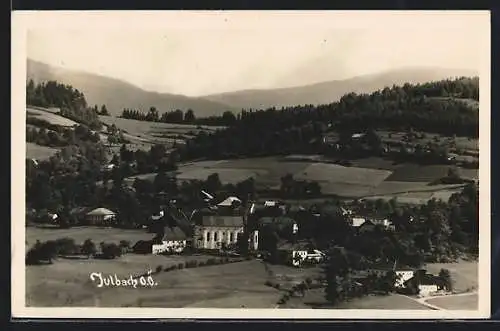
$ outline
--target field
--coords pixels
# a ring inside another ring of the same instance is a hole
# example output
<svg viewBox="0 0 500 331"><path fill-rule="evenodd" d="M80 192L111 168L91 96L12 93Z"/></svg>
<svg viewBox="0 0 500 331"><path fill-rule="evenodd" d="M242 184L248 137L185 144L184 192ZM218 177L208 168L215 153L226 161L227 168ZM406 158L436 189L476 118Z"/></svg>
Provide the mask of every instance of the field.
<svg viewBox="0 0 500 331"><path fill-rule="evenodd" d="M54 155L59 151L58 149L44 146L42 146L32 143L27 142L26 145L26 158L41 160L49 159L50 157Z"/></svg>
<svg viewBox="0 0 500 331"><path fill-rule="evenodd" d="M175 141L178 143L182 143L187 139L193 137L202 131L209 132L217 129L218 127L205 126L201 127L194 125L175 124L140 121L109 116L99 116L100 120L105 126L109 126L113 124L119 129L125 131L124 136L133 143L132 149L149 149L151 145L157 143L170 145Z"/></svg>
<svg viewBox="0 0 500 331"><path fill-rule="evenodd" d="M448 269L454 282L454 291L459 293L472 291L477 290L478 286L478 280L479 276L478 272L478 262L461 261L457 263L437 263L427 264L426 268L429 273L438 274L442 268Z"/></svg>
<svg viewBox="0 0 500 331"><path fill-rule="evenodd" d="M77 244L82 244L85 240L90 238L97 244L103 241L110 242L114 242L118 243L122 240L130 241L132 245L141 240L149 240L153 238L153 234L145 232L147 230L132 230L112 228L84 227L76 227L68 229L33 227L26 227L26 242L30 247L38 240L42 241L54 240L67 237L74 239Z"/></svg>
<svg viewBox="0 0 500 331"><path fill-rule="evenodd" d="M478 310L478 297L477 293L471 293L471 294L456 296L446 296L438 298L434 298L426 301L428 303L439 307L444 309L451 310Z"/></svg>
<svg viewBox="0 0 500 331"><path fill-rule="evenodd" d="M357 299L341 303L334 308L336 309L363 309L408 310L429 310L429 308L408 297L392 294L394 295L380 296L372 295ZM304 297L293 297L285 304L280 306L280 308L290 309L308 309L312 308L321 309L332 308L331 304L328 303L325 298L324 289L314 289L307 291Z"/></svg>
<svg viewBox="0 0 500 331"><path fill-rule="evenodd" d="M299 161L295 155L293 158L269 157L228 160L192 162L180 165L176 175L179 180L204 180L211 174L217 173L223 184L235 184L250 177L254 177L258 189L279 189L281 182L281 178L287 174L292 174L294 178L318 182L322 189L322 193L326 195L334 195L345 198L385 199L389 200L395 197L402 203L419 204L425 203L432 198L447 200L454 193L459 191L463 185L429 185L430 182L440 178L447 173L449 166L416 166L404 164L394 165L383 159L371 158L356 160L356 166L346 167L331 163ZM468 178L477 178L478 169L459 169L461 176ZM127 179L128 184L132 183L136 178L153 180L156 174L152 173L134 176ZM397 176L396 180L390 180Z"/></svg>
<svg viewBox="0 0 500 331"><path fill-rule="evenodd" d="M106 275L115 275L124 279L131 274L142 273L159 263L166 266L178 263L187 257L174 257L156 256L154 263L151 256L139 256L130 254L113 261L85 260L60 260L51 265L27 267L27 306L69 306L124 307L147 307L170 308L193 307L218 308L272 308L279 299L279 292L264 285L267 273L259 261L248 261L229 264L159 273L153 276L157 285L153 288L98 287L90 281L89 275L93 272L101 272ZM191 257L201 260L201 256Z"/></svg>
<svg viewBox="0 0 500 331"><path fill-rule="evenodd" d="M48 110L43 110L41 109L28 107L27 110L27 118L30 117L36 118L47 121L48 122L52 124L57 125L69 127L71 127L74 125L78 124L78 123L69 119L56 114L52 111Z"/></svg>

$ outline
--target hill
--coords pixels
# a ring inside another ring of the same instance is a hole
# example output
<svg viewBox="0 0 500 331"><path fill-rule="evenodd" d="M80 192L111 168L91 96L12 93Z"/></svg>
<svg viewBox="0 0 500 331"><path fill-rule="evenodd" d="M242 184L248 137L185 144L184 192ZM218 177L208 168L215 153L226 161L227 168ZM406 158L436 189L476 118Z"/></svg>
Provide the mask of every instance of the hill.
<svg viewBox="0 0 500 331"><path fill-rule="evenodd" d="M146 111L153 105L161 112L169 111L179 109L185 111L188 109L193 109L197 116L206 116L219 115L228 110L234 110L229 106L205 99L188 97L181 95L167 94L163 93L149 92L121 80L84 72L69 70L52 66L39 62L28 59L27 64L27 80L33 79L35 83L53 80L68 84L73 86L84 93L89 105L100 105L105 104L110 114L116 116L120 114L124 108L140 109Z"/></svg>
<svg viewBox="0 0 500 331"><path fill-rule="evenodd" d="M478 75L474 71L462 69L451 69L424 67L420 68L405 68L369 75L354 77L349 79L330 81L309 85L296 87L264 90L245 90L204 96L205 99L226 104L231 106L237 109L244 108L260 109L272 107L283 107L310 104L316 105L321 104L326 104L337 101L344 95L351 92L358 93L370 93L380 89L394 85L402 85L406 83L415 84L427 82L460 76L472 77Z"/></svg>

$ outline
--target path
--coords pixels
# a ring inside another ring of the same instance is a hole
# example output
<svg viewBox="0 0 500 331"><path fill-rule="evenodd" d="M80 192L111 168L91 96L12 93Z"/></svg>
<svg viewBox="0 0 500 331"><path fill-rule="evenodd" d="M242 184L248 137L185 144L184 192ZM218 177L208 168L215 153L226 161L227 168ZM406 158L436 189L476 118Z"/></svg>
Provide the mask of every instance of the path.
<svg viewBox="0 0 500 331"><path fill-rule="evenodd" d="M477 295L477 291L472 291L474 292L466 292L454 294L447 295L429 296L419 298L411 297L406 295L398 294L400 295L415 301L422 305L423 305L434 310L447 310L445 309L440 307L429 303L427 301L438 298L442 298L445 297L447 298L452 297L456 297L473 295Z"/></svg>

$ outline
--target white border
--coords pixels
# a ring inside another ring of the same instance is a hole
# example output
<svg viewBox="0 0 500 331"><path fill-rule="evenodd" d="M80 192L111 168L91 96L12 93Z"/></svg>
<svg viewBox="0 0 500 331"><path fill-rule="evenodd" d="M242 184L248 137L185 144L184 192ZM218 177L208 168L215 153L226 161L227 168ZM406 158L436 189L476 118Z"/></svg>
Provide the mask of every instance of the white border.
<svg viewBox="0 0 500 331"><path fill-rule="evenodd" d="M490 313L490 120L490 11L455 12L451 11L432 12L428 11L411 12L407 11L376 12L362 11L306 11L242 11L238 12L222 11L135 12L129 11L58 12L14 11L12 15L12 111L11 127L12 137L12 186L11 190L12 200L12 272L12 291L11 300L13 317L46 318L131 318L179 319L183 318L216 319L447 319L488 318ZM24 211L25 207L25 115L26 35L29 28L72 28L79 27L131 29L138 26L142 29L207 27L214 28L247 28L275 26L278 19L301 19L301 25L294 23L294 27L301 26L358 29L362 26L376 26L382 24L392 24L398 28L404 27L406 15L475 15L484 32L476 37L482 40L482 60L480 74L480 161L479 176L481 180L480 189L480 214L479 301L479 309L475 311L389 310L275 309L199 309L181 308L177 309L159 308L39 308L25 307L25 267L24 263L25 237ZM322 19L318 17L334 14L334 18Z"/></svg>

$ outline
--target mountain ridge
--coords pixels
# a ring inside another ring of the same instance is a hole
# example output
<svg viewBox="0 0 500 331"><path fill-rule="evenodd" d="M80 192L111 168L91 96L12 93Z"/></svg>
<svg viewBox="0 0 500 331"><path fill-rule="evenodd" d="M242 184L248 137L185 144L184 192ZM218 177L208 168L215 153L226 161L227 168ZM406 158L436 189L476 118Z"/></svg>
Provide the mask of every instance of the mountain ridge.
<svg viewBox="0 0 500 331"><path fill-rule="evenodd" d="M152 106L156 107L160 113L177 109L183 110L192 109L198 117L220 115L225 111L237 112L243 109L263 109L271 107L282 107L309 104L317 105L331 103L337 101L344 95L351 92L360 93L370 93L383 88L406 83L421 83L461 76L477 76L477 72L469 69L456 69L429 67L406 67L383 72L365 75L359 75L351 78L339 80L332 80L299 86L268 89L249 89L212 94L196 97L146 90L124 80L82 71L61 68L30 59L27 59L27 80L32 79L36 82L54 80L71 85L84 93L89 105L100 105L105 104L112 115L119 116L124 108L139 109L145 112Z"/></svg>

